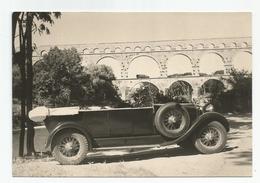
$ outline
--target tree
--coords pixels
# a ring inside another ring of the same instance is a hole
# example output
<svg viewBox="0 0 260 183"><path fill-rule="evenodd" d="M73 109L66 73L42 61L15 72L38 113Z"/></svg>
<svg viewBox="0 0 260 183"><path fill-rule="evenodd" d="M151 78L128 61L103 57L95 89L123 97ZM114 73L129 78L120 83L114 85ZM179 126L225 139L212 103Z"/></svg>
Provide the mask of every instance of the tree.
<svg viewBox="0 0 260 183"><path fill-rule="evenodd" d="M25 125L26 117L26 85L25 66L25 59L26 61L25 54L25 43L23 26L23 22L22 20L24 16L25 15L18 12L14 12L12 16L12 48L13 64L19 64L21 83L21 92L20 96L21 104L21 120L20 127L21 129L19 141L19 156L23 156L24 146ZM18 28L19 43L20 44L16 46L19 46L20 50L16 52L15 45L15 40L16 28Z"/></svg>
<svg viewBox="0 0 260 183"><path fill-rule="evenodd" d="M124 105L124 103L120 97L119 93L118 92L118 87L113 84L113 80L115 80L115 76L113 72L111 67L104 65L99 65L89 64L85 69L86 74L89 75L90 79L92 82L92 87L90 88L86 88L85 86L85 93L91 94L89 95L85 95L85 97L82 103L83 106L90 105L100 105L102 106L107 105L117 107Z"/></svg>
<svg viewBox="0 0 260 183"><path fill-rule="evenodd" d="M184 81L176 81L178 82L174 82L166 91L166 96L177 102L187 102L191 101L192 89L191 85L188 83Z"/></svg>
<svg viewBox="0 0 260 183"><path fill-rule="evenodd" d="M37 62L34 66L34 74L35 72L34 81L34 100L37 105L41 105L57 107L62 106L80 105L82 107L87 107L93 105L99 105L103 106L107 105L116 107L124 104L118 93L118 88L112 83L115 77L110 67L103 65L93 65L91 64L84 68L81 64L81 59L79 54L75 48L61 50L61 49L54 47L45 55L41 61Z"/></svg>
<svg viewBox="0 0 260 183"><path fill-rule="evenodd" d="M48 54L44 55L43 59L34 65L34 71L35 75L33 80L34 86L33 90L34 92L34 100L37 105L43 105L55 107L64 106L77 105L79 104L82 98L86 95L88 95L84 87L89 88L93 87L91 85L89 76L84 72L84 68L81 64L81 59L79 54L75 48L61 50L56 47L51 48Z"/></svg>
<svg viewBox="0 0 260 183"><path fill-rule="evenodd" d="M207 103L209 102L213 104L214 108L214 110L221 112L222 108L221 103L221 98L224 92L225 88L224 83L223 85L222 81L214 79L208 79L199 89L199 94L201 95L200 100L202 99L205 100L206 98Z"/></svg>
<svg viewBox="0 0 260 183"><path fill-rule="evenodd" d="M252 108L252 74L242 70L243 71L238 71L233 69L230 74L230 78L222 78L220 79L226 82L231 86L227 88L225 88L223 83L217 80L212 79L207 82L204 83L200 91L200 93L205 99L205 97L209 98L211 102L214 106L216 111L223 112L251 112Z"/></svg>
<svg viewBox="0 0 260 183"><path fill-rule="evenodd" d="M227 79L225 79L231 86L232 88L227 92L229 93L225 94L229 96L229 98L232 98L232 105L233 110L237 111L238 112L251 112L252 110L252 73L248 73L250 72L244 70L240 71L233 69L230 74L231 77Z"/></svg>
<svg viewBox="0 0 260 183"><path fill-rule="evenodd" d="M148 82L142 82L140 86L133 91L131 92L129 96L131 105L135 107L140 107L151 106L156 103L164 103L172 101L169 97L164 95L163 92L164 91L159 91L159 89L155 86L152 84Z"/></svg>
<svg viewBox="0 0 260 183"><path fill-rule="evenodd" d="M45 32L48 34L50 33L49 29L45 25L45 23L53 24L52 16L53 14L55 18L59 18L61 14L58 12L51 13L49 12L14 12L12 15L12 47L13 63L19 65L21 76L22 86L20 99L21 101L21 128L19 150L19 155L23 157L24 136L25 126L25 122L27 122L28 131L27 132L27 154L31 155L35 152L34 145L34 132L33 123L25 116L32 108L32 82L33 78L32 65L32 32L37 32L41 33ZM18 36L18 45L14 43L16 43L16 33Z"/></svg>
<svg viewBox="0 0 260 183"><path fill-rule="evenodd" d="M13 98L22 98L20 97L21 95L22 84L21 81L21 74L19 68L20 67L16 64L14 64L12 70L12 76L13 76L12 78Z"/></svg>

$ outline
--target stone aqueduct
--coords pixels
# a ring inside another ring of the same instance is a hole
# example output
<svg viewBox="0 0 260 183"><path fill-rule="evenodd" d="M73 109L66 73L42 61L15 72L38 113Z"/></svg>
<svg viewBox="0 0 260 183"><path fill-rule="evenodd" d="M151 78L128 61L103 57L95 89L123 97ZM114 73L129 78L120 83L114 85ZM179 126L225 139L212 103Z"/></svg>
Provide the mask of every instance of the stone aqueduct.
<svg viewBox="0 0 260 183"><path fill-rule="evenodd" d="M34 62L41 60L42 56L47 53L51 47L57 46L61 49L67 49L73 47L75 47L82 56L82 63L85 65L89 63L98 64L103 58L112 58L118 61L118 64L120 68L120 74L114 82L119 88L123 99L127 98L129 92L136 84L144 82L149 82L153 84L163 91L173 83L180 80L188 82L192 87L194 96L198 95L198 89L204 82L210 79L219 79L219 76L200 76L200 66L199 66L201 57L206 54L213 53L219 56L223 62L224 70L222 77L228 77L229 74L233 65L233 58L240 52L246 52L252 55L252 44L251 37L240 37L238 38L225 38L203 39L179 40L156 41L134 42L124 42L106 43L86 44L64 45L52 45L40 46L34 51L33 58ZM129 68L132 62L137 58L143 56L150 57L157 63L161 77L153 78L140 79L134 78L129 78ZM183 55L189 59L192 69L191 76L185 76L170 78L167 77L168 59L177 55Z"/></svg>

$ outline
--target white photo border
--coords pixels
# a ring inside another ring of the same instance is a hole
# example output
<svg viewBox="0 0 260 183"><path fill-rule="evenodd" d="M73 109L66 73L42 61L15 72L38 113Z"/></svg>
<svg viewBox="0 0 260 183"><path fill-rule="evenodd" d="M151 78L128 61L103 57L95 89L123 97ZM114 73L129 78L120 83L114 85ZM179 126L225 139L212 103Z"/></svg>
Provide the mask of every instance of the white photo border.
<svg viewBox="0 0 260 183"><path fill-rule="evenodd" d="M173 181L186 183L195 182L201 183L205 182L255 182L259 181L259 145L257 141L259 138L259 123L260 119L258 110L260 109L259 103L260 99L259 95L260 91L260 63L256 61L260 60L259 53L260 48L259 43L260 13L257 9L258 4L257 0L69 0L46 0L42 1L32 0L11 0L2 2L1 1L0 22L0 80L0 99L1 103L0 128L1 149L0 154L0 174L2 182L24 182L28 183L33 182L78 182L89 181L98 183L101 182L121 183L123 181L130 182L134 181L138 183L148 182L152 183L169 182ZM58 178L38 178L34 177L24 178L20 178L12 177L12 130L11 126L12 114L12 83L11 40L11 14L15 11L39 11L84 12L122 12L161 12L165 11L172 12L252 12L253 22L253 32L252 36L253 40L253 124L253 177L243 178L236 177L232 178L203 178L205 177L197 178L132 178L128 179L122 178L62 178L62 181Z"/></svg>

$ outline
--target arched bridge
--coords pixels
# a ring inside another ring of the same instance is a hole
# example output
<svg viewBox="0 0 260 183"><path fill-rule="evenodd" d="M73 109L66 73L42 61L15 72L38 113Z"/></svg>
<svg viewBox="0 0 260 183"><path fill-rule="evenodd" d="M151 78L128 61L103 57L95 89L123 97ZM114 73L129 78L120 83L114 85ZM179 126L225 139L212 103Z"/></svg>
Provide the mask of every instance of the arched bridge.
<svg viewBox="0 0 260 183"><path fill-rule="evenodd" d="M82 64L87 65L88 63L101 64L105 64L111 66L117 78L115 82L119 87L122 94L122 98L126 98L129 89L139 82L150 82L156 85L159 89L163 91L175 81L180 80L186 81L193 87L193 91L197 91L199 86L201 86L206 80L211 78L215 79L219 79L219 75L228 76L232 68L238 66L243 68L244 65L249 65L249 70L251 66L251 63L245 63L247 60L240 60L236 58L242 58L243 54L247 54L251 56L252 52L252 42L251 37L239 37L237 38L222 38L179 40L154 41L132 42L97 43L93 44L54 45L40 46L34 52L34 62L41 60L42 56L48 52L50 48L56 46L62 49L74 47L78 50L82 58ZM151 73L150 78L142 79L137 79L135 75L139 73L140 68L145 71L143 74ZM168 77L171 75L177 74L175 73L182 74L175 77ZM139 64L145 61L148 64Z"/></svg>

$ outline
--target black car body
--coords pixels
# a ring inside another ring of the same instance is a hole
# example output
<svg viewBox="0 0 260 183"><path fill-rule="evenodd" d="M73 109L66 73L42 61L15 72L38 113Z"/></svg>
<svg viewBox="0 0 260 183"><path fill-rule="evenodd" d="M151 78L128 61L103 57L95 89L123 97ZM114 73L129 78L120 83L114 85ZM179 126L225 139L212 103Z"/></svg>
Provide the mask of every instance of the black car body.
<svg viewBox="0 0 260 183"><path fill-rule="evenodd" d="M224 147L226 142L226 134L229 130L229 125L227 121L221 114L214 112L209 112L203 113L193 104L187 104L169 103L167 104L157 104L151 107L129 108L111 108L89 109L82 110L78 108L65 108L69 112L63 111L64 108L48 109L44 118L45 125L49 132L49 136L47 142L46 147L50 147L58 161L62 164L79 164L93 148L131 145L154 144L166 145L177 144L183 145L188 144L197 148L201 153L213 153L221 151ZM208 143L211 141L212 145L208 144L204 143L200 136L205 130L210 132L212 128L213 132L203 139L210 139ZM214 134L218 138L218 142L214 142L213 138ZM84 142L88 148L83 149L81 154L80 148L84 147ZM195 143L200 139L199 147ZM210 149L204 149L211 145ZM77 136L72 134L80 134ZM212 146L220 146L215 148ZM217 126L213 124L218 123ZM76 147L73 151L73 147ZM58 113L54 110L59 111Z"/></svg>

